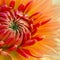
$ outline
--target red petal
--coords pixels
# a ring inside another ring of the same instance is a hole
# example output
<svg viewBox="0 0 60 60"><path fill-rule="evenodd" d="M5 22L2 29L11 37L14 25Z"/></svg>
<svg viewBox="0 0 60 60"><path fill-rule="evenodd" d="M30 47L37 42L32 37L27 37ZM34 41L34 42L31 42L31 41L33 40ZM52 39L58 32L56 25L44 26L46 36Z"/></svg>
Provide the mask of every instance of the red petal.
<svg viewBox="0 0 60 60"><path fill-rule="evenodd" d="M24 9L24 12L26 10L28 6L32 3L32 0L31 1L27 3Z"/></svg>
<svg viewBox="0 0 60 60"><path fill-rule="evenodd" d="M31 39L36 39L37 41L41 41L43 38L38 37L34 37Z"/></svg>
<svg viewBox="0 0 60 60"><path fill-rule="evenodd" d="M42 25L41 24L40 22L36 24L35 23L34 28L37 28Z"/></svg>
<svg viewBox="0 0 60 60"><path fill-rule="evenodd" d="M37 31L36 27L32 33L34 35Z"/></svg>
<svg viewBox="0 0 60 60"><path fill-rule="evenodd" d="M11 10L11 8L6 5L4 5L0 7L0 11L2 11L2 12Z"/></svg>
<svg viewBox="0 0 60 60"><path fill-rule="evenodd" d="M43 23L39 22L33 26L35 30L39 27L49 22L51 19L48 19L48 20L41 22Z"/></svg>
<svg viewBox="0 0 60 60"><path fill-rule="evenodd" d="M26 42L29 38L30 40L31 34L29 32L25 32L24 34L24 38L22 39L24 39L23 43L25 43L25 40Z"/></svg>
<svg viewBox="0 0 60 60"><path fill-rule="evenodd" d="M21 32L21 37L18 32L18 34L17 34L15 39L17 40L13 43L15 44L9 48L8 51L16 50L19 45L21 44L23 37L23 32Z"/></svg>
<svg viewBox="0 0 60 60"><path fill-rule="evenodd" d="M3 22L1 23L7 22L7 19L6 19L2 17L0 17L0 23Z"/></svg>
<svg viewBox="0 0 60 60"><path fill-rule="evenodd" d="M0 13L0 17L6 18L6 14L1 12Z"/></svg>
<svg viewBox="0 0 60 60"><path fill-rule="evenodd" d="M19 11L24 11L24 6L25 5L21 4L20 5L18 8Z"/></svg>
<svg viewBox="0 0 60 60"><path fill-rule="evenodd" d="M6 45L10 46L14 44L15 40L15 36L14 32L8 30L7 37L4 41L5 41L5 45ZM9 34L8 35L8 33L9 33Z"/></svg>
<svg viewBox="0 0 60 60"><path fill-rule="evenodd" d="M0 32L2 29L6 29L8 27L5 25L0 25Z"/></svg>
<svg viewBox="0 0 60 60"><path fill-rule="evenodd" d="M34 16L38 15L40 13L38 12L37 12L33 14L28 18L32 18Z"/></svg>
<svg viewBox="0 0 60 60"><path fill-rule="evenodd" d="M34 25L33 24L34 31L33 29L32 34L35 34L37 31L38 27L42 26L41 25L40 21L39 23L38 23Z"/></svg>
<svg viewBox="0 0 60 60"><path fill-rule="evenodd" d="M14 8L15 4L15 0L13 0L11 1L9 6L13 8Z"/></svg>
<svg viewBox="0 0 60 60"><path fill-rule="evenodd" d="M33 29L33 24L30 24L30 28L29 28L31 32Z"/></svg>
<svg viewBox="0 0 60 60"><path fill-rule="evenodd" d="M9 39L5 40L5 44L7 44L11 43L14 39L15 38L7 38Z"/></svg>
<svg viewBox="0 0 60 60"><path fill-rule="evenodd" d="M15 10L15 14L17 18L17 19L21 17L22 19L23 15L23 12L19 11L20 10Z"/></svg>
<svg viewBox="0 0 60 60"><path fill-rule="evenodd" d="M22 44L23 47L28 46L30 46L36 43L38 41L35 39L31 40L26 41L24 44Z"/></svg>
<svg viewBox="0 0 60 60"><path fill-rule="evenodd" d="M14 17L14 13L13 15L14 11L12 14L12 11L10 11L6 13L9 18L9 19L13 19Z"/></svg>
<svg viewBox="0 0 60 60"><path fill-rule="evenodd" d="M14 42L14 46L18 46L17 47L21 45L23 37L23 32L19 33L18 31L15 38L17 40Z"/></svg>
<svg viewBox="0 0 60 60"><path fill-rule="evenodd" d="M33 24L34 19L30 19L29 23L32 24Z"/></svg>
<svg viewBox="0 0 60 60"><path fill-rule="evenodd" d="M29 55L25 53L25 51L21 49L17 49L16 51L26 58L30 57L29 56Z"/></svg>
<svg viewBox="0 0 60 60"><path fill-rule="evenodd" d="M23 25L22 29L24 36L23 41L24 39L23 43L26 43L24 42L31 38L31 33L27 27Z"/></svg>
<svg viewBox="0 0 60 60"><path fill-rule="evenodd" d="M8 18L6 19L10 20L14 20L11 18L13 18L11 14L10 15L10 11L8 11L4 14L6 14Z"/></svg>
<svg viewBox="0 0 60 60"><path fill-rule="evenodd" d="M18 31L17 34L15 38L16 40L12 46L7 50L9 51L16 50L19 45L21 44L23 35L23 32L21 32L21 37Z"/></svg>
<svg viewBox="0 0 60 60"><path fill-rule="evenodd" d="M5 29L1 29L0 31L0 35L5 33ZM1 37L0 36L0 38L1 38Z"/></svg>
<svg viewBox="0 0 60 60"><path fill-rule="evenodd" d="M23 17L22 18L27 21L29 20L28 15L23 15Z"/></svg>
<svg viewBox="0 0 60 60"><path fill-rule="evenodd" d="M24 52L29 55L36 58L41 58L41 56L36 56L32 55L32 54L29 50L25 49L23 49Z"/></svg>
<svg viewBox="0 0 60 60"><path fill-rule="evenodd" d="M15 45L11 46L8 50L8 51L12 51L17 49L17 45Z"/></svg>
<svg viewBox="0 0 60 60"><path fill-rule="evenodd" d="M40 24L43 25L49 22L51 19L49 19L44 21Z"/></svg>
<svg viewBox="0 0 60 60"><path fill-rule="evenodd" d="M49 22L51 19L49 19L45 21L41 23L42 22L39 22L32 27L34 27L34 31L32 32L33 34L37 32L37 28Z"/></svg>

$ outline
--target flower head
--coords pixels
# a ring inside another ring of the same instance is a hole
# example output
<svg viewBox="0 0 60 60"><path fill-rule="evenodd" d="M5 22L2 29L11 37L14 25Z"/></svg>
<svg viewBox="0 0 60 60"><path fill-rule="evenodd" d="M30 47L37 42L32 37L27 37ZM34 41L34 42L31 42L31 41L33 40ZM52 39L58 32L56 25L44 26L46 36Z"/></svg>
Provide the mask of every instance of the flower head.
<svg viewBox="0 0 60 60"><path fill-rule="evenodd" d="M39 0L38 1L36 0L28 0L30 1L26 0L25 1L23 0L2 0L0 4L0 44L1 54L10 56L8 53L12 51L16 51L17 52L21 55L27 58L30 56L38 58L38 57L42 57L44 55L49 53L50 52L56 53L56 51L54 49L56 46L54 39L54 35L55 37L54 33L59 27L59 21L58 23L55 19L56 15L54 14L57 10L54 10L52 5L51 2L52 4L51 0L41 0L43 1ZM55 12L52 12L53 11Z"/></svg>

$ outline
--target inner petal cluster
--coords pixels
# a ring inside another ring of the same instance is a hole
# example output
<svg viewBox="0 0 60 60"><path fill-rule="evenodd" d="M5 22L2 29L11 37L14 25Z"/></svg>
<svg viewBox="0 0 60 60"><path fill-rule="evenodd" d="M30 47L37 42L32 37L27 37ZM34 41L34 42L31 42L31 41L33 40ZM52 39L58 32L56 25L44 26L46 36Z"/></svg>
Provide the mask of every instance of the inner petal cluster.
<svg viewBox="0 0 60 60"><path fill-rule="evenodd" d="M39 27L44 24L48 22L50 20L47 20L41 23L39 22L36 24L33 23L35 19L32 18L32 17L37 15L38 14L40 13L38 12L37 12L33 14L29 17L28 15L24 13L25 9L27 9L28 12L30 10L26 8L29 7L27 6L31 5L32 2L27 3L25 7L23 4L19 4L21 5L16 9L14 9L15 3L15 1L11 0L13 1L11 1L9 6L5 5L0 6L0 49L4 50L2 51L7 50L11 50L9 51L15 50L19 53L25 57L27 57L27 55L29 55L34 56L30 54L32 53L29 52L29 50L26 50L22 48L22 49L19 47L24 47L33 45L34 44L38 41L42 40L44 38L42 38L38 36L32 36L37 32L38 28Z"/></svg>
<svg viewBox="0 0 60 60"><path fill-rule="evenodd" d="M0 23L1 25L0 25L1 27L0 27L1 30L0 30L0 32L2 32L3 29L4 33L1 33L1 35L3 37L4 35L5 39L0 37L1 40L4 41L4 44L1 44L1 46L3 47L3 46L7 46L8 45L10 49L10 47L17 46L18 47L19 45L22 44L22 42L26 41L26 40L29 40L31 36L31 32L29 28L30 28L29 21L28 19L30 19L27 17L25 18L25 15L24 14L21 14L21 12L19 12L18 10L16 11L13 10L13 12L12 11L1 12L0 14L4 16L1 16L1 22ZM18 11L19 13L17 13ZM5 17L4 19L3 17ZM8 33L9 31L10 33ZM4 14L4 15L3 15ZM27 19L26 19L27 18Z"/></svg>

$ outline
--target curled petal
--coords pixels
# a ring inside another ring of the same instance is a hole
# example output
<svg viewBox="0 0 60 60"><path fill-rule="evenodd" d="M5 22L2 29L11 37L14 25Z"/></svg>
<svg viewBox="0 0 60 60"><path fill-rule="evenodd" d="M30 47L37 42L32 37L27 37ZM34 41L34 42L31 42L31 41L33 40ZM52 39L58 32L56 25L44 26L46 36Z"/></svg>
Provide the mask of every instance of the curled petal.
<svg viewBox="0 0 60 60"><path fill-rule="evenodd" d="M30 10L32 3L32 1L31 1L27 3L24 9L25 14L26 13Z"/></svg>
<svg viewBox="0 0 60 60"><path fill-rule="evenodd" d="M37 15L41 12L37 12L33 14L28 18L32 18L32 17Z"/></svg>
<svg viewBox="0 0 60 60"><path fill-rule="evenodd" d="M29 50L25 49L23 49L27 54L33 57L38 58L42 58L42 56L36 56L32 54Z"/></svg>
<svg viewBox="0 0 60 60"><path fill-rule="evenodd" d="M40 21L39 23L35 24L33 27L36 29L41 26L41 25Z"/></svg>
<svg viewBox="0 0 60 60"><path fill-rule="evenodd" d="M0 11L0 17L6 18L6 14L5 13L1 13Z"/></svg>
<svg viewBox="0 0 60 60"><path fill-rule="evenodd" d="M11 8L6 5L2 5L4 6L0 7L0 11L2 11L2 12L11 10Z"/></svg>
<svg viewBox="0 0 60 60"><path fill-rule="evenodd" d="M51 19L47 19L49 20L46 20L42 22L41 21L41 25L43 25L49 22Z"/></svg>
<svg viewBox="0 0 60 60"><path fill-rule="evenodd" d="M20 5L18 8L19 11L24 11L24 6L25 5L21 4Z"/></svg>
<svg viewBox="0 0 60 60"><path fill-rule="evenodd" d="M14 45L10 47L9 47L8 51L13 51L17 49L18 45Z"/></svg>
<svg viewBox="0 0 60 60"><path fill-rule="evenodd" d="M44 38L34 37L33 36L32 40L29 40L27 41L23 44L21 45L24 47L33 45L37 42L42 40Z"/></svg>
<svg viewBox="0 0 60 60"><path fill-rule="evenodd" d="M15 4L15 0L12 0L9 5L10 7L14 8Z"/></svg>
<svg viewBox="0 0 60 60"><path fill-rule="evenodd" d="M26 58L30 57L29 56L26 52L25 53L23 49L17 49L16 51Z"/></svg>
<svg viewBox="0 0 60 60"><path fill-rule="evenodd" d="M30 57L28 56L31 56L37 58L41 58L41 56L37 56L33 55L30 51L26 49L21 49L23 50L19 49L16 51L25 57L28 58Z"/></svg>
<svg viewBox="0 0 60 60"><path fill-rule="evenodd" d="M42 37L38 37L34 36L36 37L32 37L32 39L37 39L35 40L40 41L44 39Z"/></svg>
<svg viewBox="0 0 60 60"><path fill-rule="evenodd" d="M26 41L24 44L22 44L23 47L28 46L30 46L36 43L38 41L35 39L31 40Z"/></svg>

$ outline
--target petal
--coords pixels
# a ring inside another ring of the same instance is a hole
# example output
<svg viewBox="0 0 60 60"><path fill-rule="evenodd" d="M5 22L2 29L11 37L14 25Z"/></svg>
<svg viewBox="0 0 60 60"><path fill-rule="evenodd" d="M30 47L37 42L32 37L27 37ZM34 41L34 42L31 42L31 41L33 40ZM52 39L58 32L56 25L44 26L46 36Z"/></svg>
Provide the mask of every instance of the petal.
<svg viewBox="0 0 60 60"><path fill-rule="evenodd" d="M30 56L22 49L17 49L17 52L21 54L23 56L27 58Z"/></svg>
<svg viewBox="0 0 60 60"><path fill-rule="evenodd" d="M29 50L25 49L23 49L27 54L33 57L37 58L41 58L41 56L36 56L32 54Z"/></svg>
<svg viewBox="0 0 60 60"><path fill-rule="evenodd" d="M24 7L25 8L23 4L20 4L20 6L18 8L19 11L24 11Z"/></svg>
<svg viewBox="0 0 60 60"><path fill-rule="evenodd" d="M38 41L35 39L31 40L26 41L24 44L22 44L23 47L28 46L30 46L36 43Z"/></svg>
<svg viewBox="0 0 60 60"><path fill-rule="evenodd" d="M37 12L33 14L28 18L32 18L34 16L38 15L40 13L38 12Z"/></svg>
<svg viewBox="0 0 60 60"><path fill-rule="evenodd" d="M24 10L24 13L27 13L30 9L32 5L32 1L31 1L27 3Z"/></svg>
<svg viewBox="0 0 60 60"><path fill-rule="evenodd" d="M14 8L15 4L15 2L16 1L12 0L9 5L10 7Z"/></svg>
<svg viewBox="0 0 60 60"><path fill-rule="evenodd" d="M2 11L2 12L11 10L11 8L6 5L2 5L4 6L0 7L0 11Z"/></svg>

